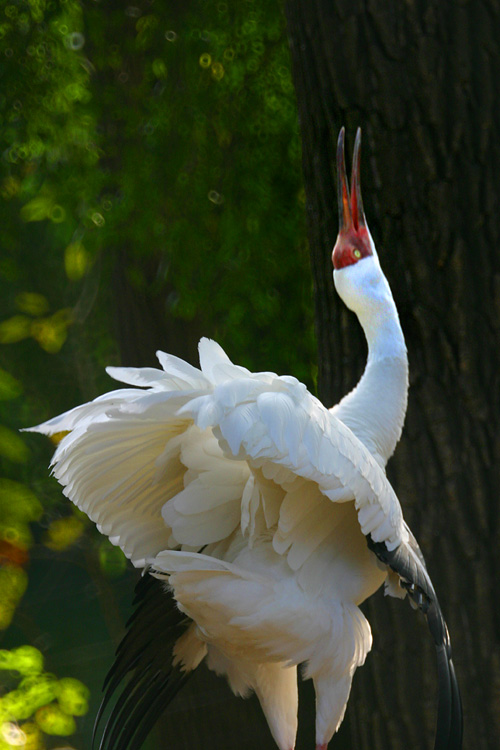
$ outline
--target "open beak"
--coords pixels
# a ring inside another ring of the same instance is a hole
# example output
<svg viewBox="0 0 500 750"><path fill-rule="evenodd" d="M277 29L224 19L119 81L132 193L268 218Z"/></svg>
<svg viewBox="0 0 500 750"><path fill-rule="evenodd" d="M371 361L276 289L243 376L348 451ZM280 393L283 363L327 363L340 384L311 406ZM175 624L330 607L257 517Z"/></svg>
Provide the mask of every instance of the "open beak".
<svg viewBox="0 0 500 750"><path fill-rule="evenodd" d="M351 199L351 211L355 230L359 230L360 227L366 227L365 217L362 199L360 181L360 164L361 142L361 129L358 128L356 136L353 157L351 177L351 188L352 192Z"/></svg>
<svg viewBox="0 0 500 750"><path fill-rule="evenodd" d="M360 184L360 160L361 138L361 129L358 128L356 136L353 157L351 177L351 183L352 195L350 195L346 172L344 143L345 137L345 130L343 126L339 135L337 147L337 174L339 221L339 234L344 233L350 229L358 231L360 227L366 227Z"/></svg>
<svg viewBox="0 0 500 750"><path fill-rule="evenodd" d="M345 161L345 150L344 146L345 132L345 128L342 127L339 134L337 146L337 179L338 199L339 221L339 234L351 228L352 224L352 219L350 202L349 187L347 180Z"/></svg>

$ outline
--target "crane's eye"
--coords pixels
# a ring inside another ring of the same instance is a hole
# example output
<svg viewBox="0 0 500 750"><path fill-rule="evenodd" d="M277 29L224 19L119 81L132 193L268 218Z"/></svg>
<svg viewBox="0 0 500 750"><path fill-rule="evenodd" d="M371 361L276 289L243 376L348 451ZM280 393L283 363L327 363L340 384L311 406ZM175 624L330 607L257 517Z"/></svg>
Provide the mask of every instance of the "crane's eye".
<svg viewBox="0 0 500 750"><path fill-rule="evenodd" d="M358 249L354 249L353 252L353 254L356 259L360 259L361 257L361 251Z"/></svg>

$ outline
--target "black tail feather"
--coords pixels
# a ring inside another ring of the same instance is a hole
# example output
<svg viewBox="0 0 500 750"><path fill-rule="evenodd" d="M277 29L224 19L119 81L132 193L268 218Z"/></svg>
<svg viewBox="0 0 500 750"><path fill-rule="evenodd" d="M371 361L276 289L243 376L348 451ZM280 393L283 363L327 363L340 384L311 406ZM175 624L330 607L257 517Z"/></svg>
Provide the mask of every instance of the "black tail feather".
<svg viewBox="0 0 500 750"><path fill-rule="evenodd" d="M457 680L451 656L451 645L448 630L437 599L420 608L425 612L429 628L435 643L437 655L438 689L438 711L436 733L435 750L454 750L462 747L462 735L463 725L461 699Z"/></svg>
<svg viewBox="0 0 500 750"><path fill-rule="evenodd" d="M448 630L437 599L433 586L426 569L421 552L412 534L407 545L403 543L394 550L390 551L383 542L374 543L369 535L367 539L369 548L376 554L379 559L399 575L402 587L406 589L410 598L425 615L436 647L437 657L438 692L438 709L434 750L462 750L463 722L462 706L459 688L451 656L451 645Z"/></svg>
<svg viewBox="0 0 500 750"><path fill-rule="evenodd" d="M136 609L127 624L128 631L117 648L115 661L107 675L103 687L104 693L94 726L93 748L96 742L100 724L112 698L116 693L121 683L128 678L113 706L102 731L98 746L99 750L139 750L161 713L189 678L191 672L184 672L177 666L172 665L172 652L175 642L188 628L192 621L178 610L175 601L163 582L146 573L141 578L136 587L134 602Z"/></svg>
<svg viewBox="0 0 500 750"><path fill-rule="evenodd" d="M437 655L438 695L438 709L434 750L447 750L451 727L452 705L451 683L448 656L447 656L445 647L442 645L436 648Z"/></svg>
<svg viewBox="0 0 500 750"><path fill-rule="evenodd" d="M192 673L184 673L179 679L170 684L164 684L153 701L149 705L145 719L137 729L133 742L130 747L130 750L139 750L146 738L150 727L154 726L165 707L175 696L188 680Z"/></svg>
<svg viewBox="0 0 500 750"><path fill-rule="evenodd" d="M452 705L451 726L449 742L448 746L449 750L462 747L463 733L463 714L461 698L458 682L456 675L454 665L450 656L449 662L452 696Z"/></svg>

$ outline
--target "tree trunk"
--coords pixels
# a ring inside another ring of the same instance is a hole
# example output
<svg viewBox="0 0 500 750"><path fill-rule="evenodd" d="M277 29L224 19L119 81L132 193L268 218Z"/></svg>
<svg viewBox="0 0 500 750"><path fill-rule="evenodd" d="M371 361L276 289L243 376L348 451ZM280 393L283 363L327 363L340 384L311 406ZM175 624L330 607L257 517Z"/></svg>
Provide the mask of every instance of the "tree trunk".
<svg viewBox="0 0 500 750"><path fill-rule="evenodd" d="M317 328L320 353L320 397L329 406L352 387L361 373L366 353L359 325L334 294L330 256L337 232L335 147L340 125L346 125L348 152L353 147L355 127L363 127L363 195L368 222L399 309L409 351L412 384L404 436L388 471L409 522L423 550L449 626L464 706L465 726L464 747L495 748L500 746L500 680L499 607L495 587L500 558L498 506L500 299L498 181L500 129L499 101L500 91L499 2L474 0L462 3L324 0L287 0L287 14L302 135L310 246L315 287ZM351 746L357 750L431 746L435 723L436 672L433 648L422 618L402 602L385 600L378 593L365 606L374 634L374 650L356 676L346 718L351 732Z"/></svg>

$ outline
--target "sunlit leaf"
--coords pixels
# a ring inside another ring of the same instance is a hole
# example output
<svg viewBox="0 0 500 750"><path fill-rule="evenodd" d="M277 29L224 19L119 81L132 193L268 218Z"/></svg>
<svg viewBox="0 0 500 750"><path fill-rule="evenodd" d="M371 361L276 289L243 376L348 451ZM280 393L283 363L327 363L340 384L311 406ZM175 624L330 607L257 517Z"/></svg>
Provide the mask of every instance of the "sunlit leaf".
<svg viewBox="0 0 500 750"><path fill-rule="evenodd" d="M10 623L16 608L26 589L28 581L27 575L24 569L16 566L6 565L0 569L0 629L6 629ZM13 658L12 653L0 651L0 668L15 669L14 663L15 655ZM7 653L10 660L11 666L3 666L6 660L5 653Z"/></svg>
<svg viewBox="0 0 500 750"><path fill-rule="evenodd" d="M24 744L21 745L22 750L44 750L45 746L41 730L37 725L30 721L31 722L24 722L20 728L24 736Z"/></svg>
<svg viewBox="0 0 500 750"><path fill-rule="evenodd" d="M78 281L85 275L90 265L90 257L84 246L78 241L67 246L65 251L64 258L65 269L67 277L72 281Z"/></svg>
<svg viewBox="0 0 500 750"><path fill-rule="evenodd" d="M165 63L162 59L157 58L153 61L152 65L152 69L154 74L157 79L166 78L167 74L167 67Z"/></svg>
<svg viewBox="0 0 500 750"><path fill-rule="evenodd" d="M40 707L46 705L55 699L58 691L58 681L54 674L42 673L41 674L31 675L25 678L19 683L18 688L24 695L25 703L29 706L30 710L26 717L27 718L33 714Z"/></svg>
<svg viewBox="0 0 500 750"><path fill-rule="evenodd" d="M0 727L0 750L8 749L9 750L14 747L20 747L25 750L26 746L26 735L23 728L19 727L16 721L5 721L9 716L7 705L6 704L5 713L5 718L2 714L2 723Z"/></svg>
<svg viewBox="0 0 500 750"><path fill-rule="evenodd" d="M2 713L9 718L16 721L27 719L33 714L32 708L27 701L24 691L17 689L9 692L2 696L0 705Z"/></svg>
<svg viewBox="0 0 500 750"><path fill-rule="evenodd" d="M43 511L42 505L31 489L19 482L5 478L0 478L0 516L5 520L18 520L27 522L38 521Z"/></svg>
<svg viewBox="0 0 500 750"><path fill-rule="evenodd" d="M11 663L12 665L12 659L11 652L5 649L0 649L0 670L11 670L12 668Z"/></svg>
<svg viewBox="0 0 500 750"><path fill-rule="evenodd" d="M57 699L61 709L66 713L75 716L82 716L86 714L88 710L88 701L90 697L90 691L83 683L76 679L72 678L63 678L58 681L56 688Z"/></svg>
<svg viewBox="0 0 500 750"><path fill-rule="evenodd" d="M71 311L67 309L63 309L49 317L32 321L30 331L33 337L46 352L51 353L57 353L63 345L67 337L68 328L72 321Z"/></svg>
<svg viewBox="0 0 500 750"><path fill-rule="evenodd" d="M4 425L0 425L0 455L15 463L24 463L29 459L30 452L26 444L19 434L10 429Z"/></svg>
<svg viewBox="0 0 500 750"><path fill-rule="evenodd" d="M53 197L47 193L40 194L31 200L22 207L20 214L23 221L28 222L42 221L50 216L51 211L55 204Z"/></svg>
<svg viewBox="0 0 500 750"><path fill-rule="evenodd" d="M9 400L17 398L23 391L23 387L20 381L6 371L0 368L0 400Z"/></svg>
<svg viewBox="0 0 500 750"><path fill-rule="evenodd" d="M38 725L45 733L50 735L67 736L73 734L76 730L76 724L74 718L63 711L60 707L55 704L49 704L38 709L35 716L35 719Z"/></svg>
<svg viewBox="0 0 500 750"><path fill-rule="evenodd" d="M1 322L0 323L0 344L16 343L30 336L32 320L24 315L17 315Z"/></svg>
<svg viewBox="0 0 500 750"><path fill-rule="evenodd" d="M44 545L49 548L55 551L60 551L65 549L77 541L85 530L85 522L81 519L73 515L65 518L57 519L51 523L44 536Z"/></svg>
<svg viewBox="0 0 500 750"><path fill-rule="evenodd" d="M43 669L44 661L42 653L34 647L29 645L24 645L10 651L11 657L11 666L8 668L19 672L22 675L32 675L41 673Z"/></svg>
<svg viewBox="0 0 500 750"><path fill-rule="evenodd" d="M22 312L35 316L43 315L47 313L49 309L49 304L45 296L37 293L27 292L23 292L16 296L15 303L17 308Z"/></svg>

